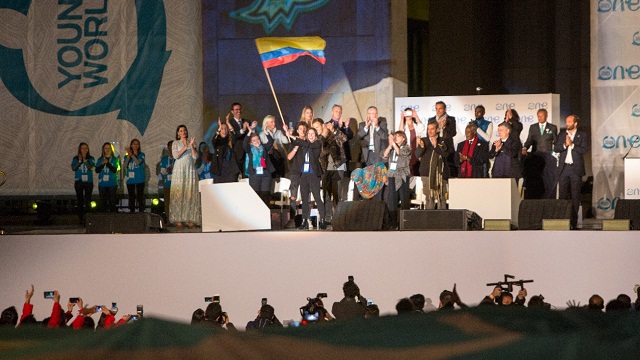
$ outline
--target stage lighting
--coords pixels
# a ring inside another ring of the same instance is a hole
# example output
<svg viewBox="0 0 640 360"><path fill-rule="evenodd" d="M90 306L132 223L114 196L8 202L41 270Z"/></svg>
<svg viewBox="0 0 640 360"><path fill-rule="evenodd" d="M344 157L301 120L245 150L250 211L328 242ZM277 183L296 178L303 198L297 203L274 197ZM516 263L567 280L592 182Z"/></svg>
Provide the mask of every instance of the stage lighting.
<svg viewBox="0 0 640 360"><path fill-rule="evenodd" d="M38 206L37 202L34 202L32 205L33 210L37 210L38 208Z"/></svg>
<svg viewBox="0 0 640 360"><path fill-rule="evenodd" d="M97 206L97 205L96 201L91 201L90 204L91 209L95 209Z"/></svg>
<svg viewBox="0 0 640 360"><path fill-rule="evenodd" d="M158 198L154 198L153 200L152 198L152 202L153 206L158 206L160 204L160 200Z"/></svg>

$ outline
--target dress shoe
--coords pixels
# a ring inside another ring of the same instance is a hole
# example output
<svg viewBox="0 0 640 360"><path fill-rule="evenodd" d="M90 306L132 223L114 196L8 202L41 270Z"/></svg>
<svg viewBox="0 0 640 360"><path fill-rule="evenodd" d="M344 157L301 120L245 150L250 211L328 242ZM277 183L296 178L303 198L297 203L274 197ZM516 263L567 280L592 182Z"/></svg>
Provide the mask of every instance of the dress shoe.
<svg viewBox="0 0 640 360"><path fill-rule="evenodd" d="M306 220L303 220L302 224L297 228L300 230L308 230L309 228L309 224L307 219L305 219Z"/></svg>
<svg viewBox="0 0 640 360"><path fill-rule="evenodd" d="M323 220L322 219L319 223L319 229L323 230L327 229L327 225L325 221Z"/></svg>

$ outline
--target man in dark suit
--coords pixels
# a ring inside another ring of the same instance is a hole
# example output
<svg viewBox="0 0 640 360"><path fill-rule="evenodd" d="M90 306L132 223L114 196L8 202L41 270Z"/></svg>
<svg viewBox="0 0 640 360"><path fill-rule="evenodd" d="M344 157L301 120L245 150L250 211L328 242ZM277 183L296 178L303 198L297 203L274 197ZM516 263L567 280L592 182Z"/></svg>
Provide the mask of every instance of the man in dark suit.
<svg viewBox="0 0 640 360"><path fill-rule="evenodd" d="M572 199L572 205L571 226L574 230L577 225L577 216L580 204L580 198L582 182L582 177L586 174L585 170L584 155L588 152L589 146L587 136L585 131L578 129L579 117L575 115L569 115L565 121L566 129L560 132L554 147L554 151L560 154L559 163L557 168L559 191L559 199Z"/></svg>
<svg viewBox="0 0 640 360"><path fill-rule="evenodd" d="M230 113L227 116L227 122L231 124L235 135L233 142L233 149L238 167L241 171L242 177L245 177L244 165L245 153L243 146L243 142L248 132L248 128L251 124L250 120L242 118L242 105L236 102L231 105Z"/></svg>
<svg viewBox="0 0 640 360"><path fill-rule="evenodd" d="M557 164L557 160L552 154L553 149L557 138L557 126L547 122L548 114L547 109L540 109L537 113L538 123L530 126L527 139L524 144L522 151L522 155L527 157L524 161L525 182L524 186L528 191L524 194L528 198L538 198L555 199L555 192ZM531 153L529 156L527 151L531 146Z"/></svg>
<svg viewBox="0 0 640 360"><path fill-rule="evenodd" d="M457 165L459 165L459 172L458 177L463 178L483 178L487 177L486 173L486 169L488 165L488 154L489 148L487 142L480 139L476 132L477 128L474 124L469 124L465 129L465 135L466 139L458 144L457 147L455 156Z"/></svg>
<svg viewBox="0 0 640 360"><path fill-rule="evenodd" d="M435 105L436 116L428 119L428 123L435 122L439 125L437 131L439 137L452 139L457 135L456 121L455 117L449 116L446 112L446 104L439 100ZM456 177L458 173L457 165L455 161L455 154L452 150L446 160L451 172L451 177Z"/></svg>
<svg viewBox="0 0 640 360"><path fill-rule="evenodd" d="M521 176L521 171L519 157L522 146L518 138L510 136L511 131L511 127L508 123L504 122L498 125L498 132L499 138L494 142L490 151L489 152L489 158L495 158L495 160L491 172L493 178L515 178L516 182Z"/></svg>
<svg viewBox="0 0 640 360"><path fill-rule="evenodd" d="M359 124L358 135L360 139L362 151L362 158L363 162L366 166L374 164L382 161L381 154L388 145L388 131L385 123L380 123L379 121L377 108L374 106L370 106L367 110L367 117L365 122Z"/></svg>

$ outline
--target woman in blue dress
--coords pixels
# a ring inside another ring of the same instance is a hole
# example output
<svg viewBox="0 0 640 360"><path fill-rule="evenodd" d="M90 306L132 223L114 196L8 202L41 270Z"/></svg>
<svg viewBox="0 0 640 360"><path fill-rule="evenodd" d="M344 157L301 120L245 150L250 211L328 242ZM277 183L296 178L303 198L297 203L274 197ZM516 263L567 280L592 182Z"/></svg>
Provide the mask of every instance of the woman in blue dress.
<svg viewBox="0 0 640 360"><path fill-rule="evenodd" d="M103 212L117 212L116 201L117 203L117 186L119 165L119 159L114 154L112 144L108 142L103 144L102 151L102 155L96 162L95 172L98 173L98 188Z"/></svg>
<svg viewBox="0 0 640 360"><path fill-rule="evenodd" d="M145 206L144 188L145 184L145 155L141 150L139 139L133 139L130 144L130 146L126 148L126 155L124 159L124 166L126 173L127 180L126 181L129 198L129 202L128 206L131 213L135 212L137 202L139 212L144 212Z"/></svg>

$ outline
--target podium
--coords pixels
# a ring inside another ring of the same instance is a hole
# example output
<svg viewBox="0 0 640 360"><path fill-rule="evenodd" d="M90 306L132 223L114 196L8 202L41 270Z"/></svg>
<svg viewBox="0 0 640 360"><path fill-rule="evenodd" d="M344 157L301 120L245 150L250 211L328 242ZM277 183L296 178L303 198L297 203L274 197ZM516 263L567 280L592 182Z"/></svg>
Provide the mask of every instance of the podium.
<svg viewBox="0 0 640 360"><path fill-rule="evenodd" d="M483 219L503 219L510 219L512 224L518 226L518 216L521 197L518 191L515 179L509 178L492 179L488 178L469 179L454 178L449 180L449 209L464 209L473 211Z"/></svg>
<svg viewBox="0 0 640 360"><path fill-rule="evenodd" d="M624 158L624 190L623 199L640 199L640 158Z"/></svg>
<svg viewBox="0 0 640 360"><path fill-rule="evenodd" d="M202 232L235 231L260 230L271 230L271 216L269 208L268 208L247 182L241 182L217 184L213 184L211 179L200 180L199 186L201 203L202 223Z"/></svg>

